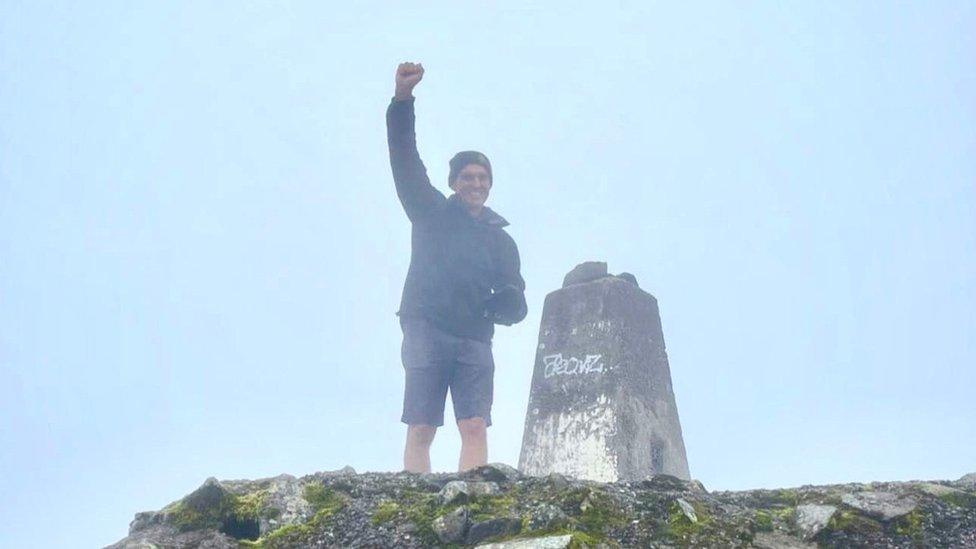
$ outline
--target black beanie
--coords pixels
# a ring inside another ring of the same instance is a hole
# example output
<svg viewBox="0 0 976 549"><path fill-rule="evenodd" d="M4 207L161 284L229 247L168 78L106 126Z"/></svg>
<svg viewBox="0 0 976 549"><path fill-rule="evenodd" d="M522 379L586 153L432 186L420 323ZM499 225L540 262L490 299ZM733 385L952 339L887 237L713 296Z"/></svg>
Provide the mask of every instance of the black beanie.
<svg viewBox="0 0 976 549"><path fill-rule="evenodd" d="M483 154L477 151L463 151L456 154L449 162L450 169L449 178L449 184L453 184L459 173L464 167L470 164L476 164L482 166L488 171L489 181L493 183L492 169L488 158Z"/></svg>

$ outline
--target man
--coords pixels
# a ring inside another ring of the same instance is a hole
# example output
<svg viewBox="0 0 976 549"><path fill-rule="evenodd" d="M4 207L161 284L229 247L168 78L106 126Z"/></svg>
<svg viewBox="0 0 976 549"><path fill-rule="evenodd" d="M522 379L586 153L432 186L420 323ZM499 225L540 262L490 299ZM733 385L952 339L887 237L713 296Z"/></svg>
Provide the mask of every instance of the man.
<svg viewBox="0 0 976 549"><path fill-rule="evenodd" d="M451 158L448 182L453 194L448 198L432 186L418 152L415 139L413 90L425 74L421 64L403 63L398 66L395 78L395 95L387 110L388 145L396 192L412 225L412 248L410 264L398 313L403 333L401 355L405 372L405 389L402 421L408 425L404 456L404 469L413 472L430 472L429 449L437 428L443 424L446 394L449 388L462 443L458 469L462 471L487 463L487 428L490 424L494 366L491 344L495 323L509 325L522 321L527 313L517 245L503 229L509 223L485 205L493 182L491 166L486 156L476 151L463 151Z"/></svg>

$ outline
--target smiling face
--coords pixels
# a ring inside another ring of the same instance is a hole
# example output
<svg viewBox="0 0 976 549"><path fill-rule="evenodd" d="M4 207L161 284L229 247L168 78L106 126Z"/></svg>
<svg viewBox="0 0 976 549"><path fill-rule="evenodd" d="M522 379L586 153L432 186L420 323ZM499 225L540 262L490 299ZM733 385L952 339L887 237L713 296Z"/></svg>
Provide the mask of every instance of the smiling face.
<svg viewBox="0 0 976 549"><path fill-rule="evenodd" d="M451 189L456 192L471 212L478 212L485 204L492 184L490 174L486 168L478 164L468 164L458 172L457 177L450 184Z"/></svg>

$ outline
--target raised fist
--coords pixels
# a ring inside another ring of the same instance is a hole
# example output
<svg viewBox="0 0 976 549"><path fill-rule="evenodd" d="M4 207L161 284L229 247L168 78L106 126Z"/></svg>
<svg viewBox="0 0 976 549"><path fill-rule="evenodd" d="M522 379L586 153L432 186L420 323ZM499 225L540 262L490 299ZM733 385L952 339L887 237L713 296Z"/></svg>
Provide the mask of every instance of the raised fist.
<svg viewBox="0 0 976 549"><path fill-rule="evenodd" d="M396 72L395 80L396 84L395 89L395 95L397 99L404 99L412 96L412 90L423 77L424 71L422 64L416 63L404 62L399 65Z"/></svg>

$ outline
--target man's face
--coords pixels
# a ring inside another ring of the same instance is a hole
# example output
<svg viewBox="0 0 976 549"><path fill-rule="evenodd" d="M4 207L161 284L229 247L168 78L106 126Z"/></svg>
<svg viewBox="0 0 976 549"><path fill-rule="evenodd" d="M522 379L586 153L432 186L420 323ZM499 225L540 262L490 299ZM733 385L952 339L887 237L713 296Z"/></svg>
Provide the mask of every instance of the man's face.
<svg viewBox="0 0 976 549"><path fill-rule="evenodd" d="M488 170L484 167L478 164L467 164L458 174L451 187L469 207L475 208L479 208L483 206L487 200L491 184L490 176Z"/></svg>

